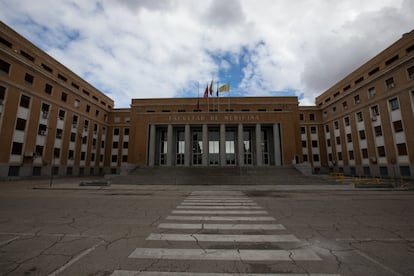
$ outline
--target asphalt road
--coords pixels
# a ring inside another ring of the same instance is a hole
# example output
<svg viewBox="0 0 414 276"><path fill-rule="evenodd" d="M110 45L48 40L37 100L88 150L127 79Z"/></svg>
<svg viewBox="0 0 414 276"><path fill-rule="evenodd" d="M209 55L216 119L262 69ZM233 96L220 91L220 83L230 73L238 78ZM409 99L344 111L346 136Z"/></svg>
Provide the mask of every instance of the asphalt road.
<svg viewBox="0 0 414 276"><path fill-rule="evenodd" d="M333 190L314 189L310 190L293 190L257 189L253 186L234 187L229 191L224 191L229 187L212 186L200 187L149 187L145 189L118 189L114 187L105 190L35 189L26 183L15 182L11 183L0 183L0 275L207 275L260 274L275 275L414 275L414 193L407 191Z"/></svg>

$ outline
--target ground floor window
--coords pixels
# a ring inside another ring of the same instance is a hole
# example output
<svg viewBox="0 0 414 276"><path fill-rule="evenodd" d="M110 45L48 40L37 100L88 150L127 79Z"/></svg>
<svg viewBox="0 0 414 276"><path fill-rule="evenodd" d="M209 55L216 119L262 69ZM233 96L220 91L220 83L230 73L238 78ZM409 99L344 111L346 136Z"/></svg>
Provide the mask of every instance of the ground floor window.
<svg viewBox="0 0 414 276"><path fill-rule="evenodd" d="M19 176L20 167L18 166L10 166L8 172L8 176Z"/></svg>

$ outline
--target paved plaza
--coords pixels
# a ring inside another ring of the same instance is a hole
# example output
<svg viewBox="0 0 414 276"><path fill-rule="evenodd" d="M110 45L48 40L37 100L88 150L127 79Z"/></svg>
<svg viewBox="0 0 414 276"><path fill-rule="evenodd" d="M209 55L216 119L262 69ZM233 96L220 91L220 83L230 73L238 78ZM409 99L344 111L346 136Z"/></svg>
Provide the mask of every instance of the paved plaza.
<svg viewBox="0 0 414 276"><path fill-rule="evenodd" d="M2 182L0 186L0 275L9 275L233 275L414 275L414 192L397 190L357 189L348 184L328 185L189 185L139 185L79 186L81 179L55 179L50 188L47 180Z"/></svg>

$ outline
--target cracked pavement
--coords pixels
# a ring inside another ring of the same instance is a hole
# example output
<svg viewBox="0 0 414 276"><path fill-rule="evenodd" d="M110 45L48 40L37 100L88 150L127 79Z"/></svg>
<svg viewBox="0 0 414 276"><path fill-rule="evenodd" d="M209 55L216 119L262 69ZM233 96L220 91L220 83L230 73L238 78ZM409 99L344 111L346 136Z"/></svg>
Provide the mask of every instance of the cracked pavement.
<svg viewBox="0 0 414 276"><path fill-rule="evenodd" d="M34 190L29 186L16 182L0 187L0 275L111 275L112 271L122 269L140 271L154 270L167 271L204 271L226 273L327 273L345 275L414 275L414 197L414 193L407 191L325 191L321 190L307 191L277 191L269 189L256 192L254 186L238 187L276 219L273 223L282 224L287 228L278 232L282 234L294 234L301 242L283 244L273 243L262 243L254 245L263 249L310 249L321 257L322 262L310 262L293 260L291 251L288 262L236 261L185 261L150 259L132 259L127 257L138 247L183 248L183 242L173 241L147 241L146 237L151 233L176 233L172 230L156 228L191 192L191 187L162 190L158 187L145 193L138 193L132 189L118 194L111 190ZM186 242L186 248L200 249L206 252L212 248L235 249L250 249L254 246L248 243L226 243L204 242L197 240L197 234L229 234L225 231L202 229L187 229L180 232L193 236L194 241ZM244 231L244 234L267 234L271 230ZM218 186L207 186L209 190L222 189Z"/></svg>

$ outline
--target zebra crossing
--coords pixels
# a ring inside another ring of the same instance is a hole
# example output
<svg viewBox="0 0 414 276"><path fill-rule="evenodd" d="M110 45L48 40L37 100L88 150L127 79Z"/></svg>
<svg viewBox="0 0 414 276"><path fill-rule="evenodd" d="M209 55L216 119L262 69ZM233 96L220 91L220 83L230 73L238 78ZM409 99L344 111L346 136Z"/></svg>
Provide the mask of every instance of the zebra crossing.
<svg viewBox="0 0 414 276"><path fill-rule="evenodd" d="M150 246L152 241L156 246L141 247L137 248L127 257L131 260L155 260L159 263L164 261L185 262L195 261L200 262L227 262L225 261L248 263L288 263L304 262L308 263L324 261L319 255L310 249L294 246L299 240L295 235L286 233L286 229L283 225L275 223L275 219L248 197L239 191L194 191L158 225L159 233L150 233L146 240ZM282 272L240 273L239 271L220 273L196 269L197 272L160 270L154 271L157 267L138 270L115 270L111 276L121 276L142 275L153 276L157 275L188 276L222 276L239 275L254 276L275 275L282 276L286 275L295 276L305 275L324 276L336 276L340 274L312 273L308 271L298 273L286 272L282 268ZM263 248L262 244L273 244L281 247ZM166 242L167 247L159 247L159 242ZM179 249L169 245L173 243L178 243ZM201 244L209 244L209 247L202 247ZM223 245L231 244L227 248Z"/></svg>

